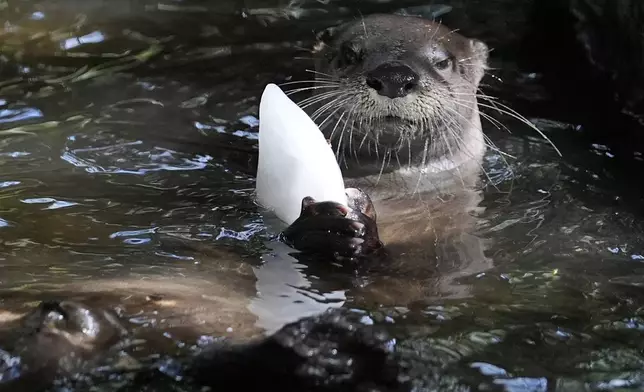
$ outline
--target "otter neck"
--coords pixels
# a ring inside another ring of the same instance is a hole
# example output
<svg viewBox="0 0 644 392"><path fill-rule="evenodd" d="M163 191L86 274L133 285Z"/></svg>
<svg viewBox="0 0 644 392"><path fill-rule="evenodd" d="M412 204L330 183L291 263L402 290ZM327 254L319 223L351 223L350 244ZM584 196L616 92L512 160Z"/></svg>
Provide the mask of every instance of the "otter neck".
<svg viewBox="0 0 644 392"><path fill-rule="evenodd" d="M425 140L413 140L407 147L394 151L383 146L376 154L373 147L369 150L364 147L354 154L336 154L345 180L345 186L359 188L368 193L373 200L406 197L417 193L436 192L441 193L455 185L471 187L477 183L485 148L485 144L478 109L474 109L471 118L464 127L460 138L464 141L448 153L436 158L423 160ZM338 151L338 140L330 140L335 153ZM322 131L328 139L330 131L326 129Z"/></svg>

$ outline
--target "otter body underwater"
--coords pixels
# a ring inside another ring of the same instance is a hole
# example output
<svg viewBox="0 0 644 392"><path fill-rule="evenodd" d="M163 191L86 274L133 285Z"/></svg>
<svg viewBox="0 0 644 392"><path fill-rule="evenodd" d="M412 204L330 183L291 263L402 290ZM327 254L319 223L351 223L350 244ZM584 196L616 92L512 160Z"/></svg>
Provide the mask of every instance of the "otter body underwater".
<svg viewBox="0 0 644 392"><path fill-rule="evenodd" d="M406 265L413 271L436 268L436 263L427 263L428 258L440 258L441 253L459 254L458 270L474 272L490 267L483 253L482 241L468 233L475 223L472 213L482 198L477 190L486 144L482 130L477 100L478 87L487 67L488 49L484 42L464 37L435 22L413 16L373 15L323 32L314 50L316 57L315 81L312 87L296 89L313 91L313 95L299 103L304 108L314 108L311 115L331 144L342 170L350 206L362 213L346 215L347 210L324 201L305 199L300 217L282 232L285 241L293 247L304 252L343 260L386 254L389 261L398 266Z"/></svg>
<svg viewBox="0 0 644 392"><path fill-rule="evenodd" d="M122 360L129 356L121 350L134 343L126 327L128 321L108 310L73 301L50 300L41 303L34 309L21 317L8 323L0 322L0 344L10 352L0 351L0 391L103 390L138 391L171 391L228 390L232 384L237 391L264 391L269 383L273 390L287 391L416 391L420 385L428 389L464 390L462 386L457 389L451 376L438 377L436 361L442 355L430 347L422 348L420 356L405 343L397 343L382 327L371 322L368 313L342 309L331 310L287 324L271 335L251 342L239 343L220 341L212 342L184 358L155 361L153 355L141 364ZM417 373L422 368L422 376L414 375L411 383L409 374ZM413 358L413 368L404 359Z"/></svg>

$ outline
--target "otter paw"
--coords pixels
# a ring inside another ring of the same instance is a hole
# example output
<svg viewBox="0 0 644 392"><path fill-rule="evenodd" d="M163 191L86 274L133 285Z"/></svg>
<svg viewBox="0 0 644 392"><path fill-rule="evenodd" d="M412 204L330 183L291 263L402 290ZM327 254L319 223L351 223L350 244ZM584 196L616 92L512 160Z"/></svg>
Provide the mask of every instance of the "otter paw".
<svg viewBox="0 0 644 392"><path fill-rule="evenodd" d="M282 237L287 244L302 252L330 256L338 261L351 260L371 254L374 250L379 249L382 245L378 238L376 225L375 221L358 210L352 209L335 202L316 202L312 197L305 197L302 202L302 210L299 218L294 222L282 233Z"/></svg>
<svg viewBox="0 0 644 392"><path fill-rule="evenodd" d="M213 390L225 390L231 385L236 385L236 390L253 391L266 391L266 383L270 381L270 390L286 392L306 391L315 392L362 391L381 392L394 390L399 391L397 378L399 369L392 354L395 342L385 331L371 324L366 314L340 308L329 310L319 315L303 318L288 324L267 338L250 344L231 344L223 342L215 343L195 357L188 367L185 375L197 384L209 387Z"/></svg>
<svg viewBox="0 0 644 392"><path fill-rule="evenodd" d="M360 390L354 387L370 384L382 386L395 384L397 370L390 364L388 356L392 348L393 341L385 332L364 324L362 319L365 315L343 309L333 309L314 317L305 318L285 326L268 339L284 349L295 353L299 359L294 373L303 380L305 384L330 387L353 386L350 390ZM382 390L378 388L371 390Z"/></svg>

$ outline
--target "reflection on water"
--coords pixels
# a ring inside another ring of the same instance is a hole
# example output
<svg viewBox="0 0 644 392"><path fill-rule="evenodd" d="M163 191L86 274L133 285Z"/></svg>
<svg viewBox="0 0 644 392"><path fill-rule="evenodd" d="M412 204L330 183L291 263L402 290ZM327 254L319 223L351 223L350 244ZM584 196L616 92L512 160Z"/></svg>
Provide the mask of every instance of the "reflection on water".
<svg viewBox="0 0 644 392"><path fill-rule="evenodd" d="M257 292L257 296L250 301L249 310L258 317L257 326L265 330L267 334L273 333L285 324L296 321L300 318L318 314L329 308L342 306L346 299L343 290L326 293L319 293L311 290L312 283L305 275L305 265L300 264L287 254L292 251L285 244L273 243L269 245L270 252L263 257L264 265L254 268Z"/></svg>
<svg viewBox="0 0 644 392"><path fill-rule="evenodd" d="M296 260L270 238L278 231L267 224L252 199L259 94L266 83L305 78L306 59L298 61L296 48L311 38L310 30L351 12L343 2L307 2L278 10L268 4L120 2L121 6L106 7L71 0L58 2L7 2L9 21L2 28L2 51L7 63L0 81L0 265L1 317L18 314L55 295L74 298L118 309L139 342L126 352L141 362L155 362L160 354L178 357L189 354L205 339L248 339L277 329L282 323L332 307L367 307L376 322L394 326L401 339L420 337L444 352L451 373L482 389L524 391L642 388L641 358L643 241L641 224L626 185L617 181L604 168L613 157L599 142L589 147L581 142L579 128L544 119L536 122L565 152L562 161L542 139L504 117L512 136L489 125L488 133L497 146L516 160L490 150L485 163L489 181L475 233L486 242L486 268L471 270L455 261L459 248L425 267L446 273L430 283L411 276L361 275L330 266ZM186 28L187 44L162 22L183 20L172 29ZM411 286L424 296L420 302L390 294L408 295ZM386 303L370 289L381 286L395 303ZM373 2L372 9L393 10L402 5ZM469 249L472 238L464 235L457 244ZM131 21L148 12L154 17L135 24ZM285 25L303 33L288 35ZM522 79L510 71L506 78ZM199 14L204 23L193 23Z"/></svg>

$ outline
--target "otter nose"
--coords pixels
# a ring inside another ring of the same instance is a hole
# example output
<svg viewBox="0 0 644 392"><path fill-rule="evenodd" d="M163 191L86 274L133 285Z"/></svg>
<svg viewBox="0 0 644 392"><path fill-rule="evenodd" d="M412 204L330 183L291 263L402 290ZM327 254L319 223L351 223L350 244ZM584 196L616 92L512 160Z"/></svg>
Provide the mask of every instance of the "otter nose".
<svg viewBox="0 0 644 392"><path fill-rule="evenodd" d="M366 84L382 95L391 98L397 98L406 96L416 87L419 81L419 76L407 65L386 63L380 65L371 71L367 73Z"/></svg>

